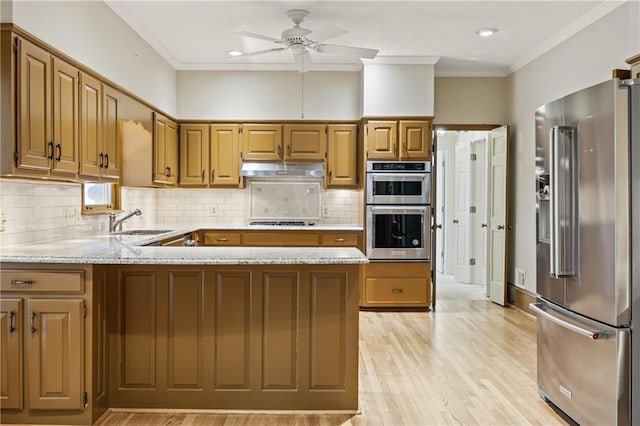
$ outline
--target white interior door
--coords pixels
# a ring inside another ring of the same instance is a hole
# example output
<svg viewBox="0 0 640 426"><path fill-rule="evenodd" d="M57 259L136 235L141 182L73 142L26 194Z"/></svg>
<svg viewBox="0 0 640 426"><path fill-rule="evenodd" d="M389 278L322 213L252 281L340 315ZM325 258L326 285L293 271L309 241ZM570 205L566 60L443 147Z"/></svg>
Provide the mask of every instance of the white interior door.
<svg viewBox="0 0 640 426"><path fill-rule="evenodd" d="M445 190L446 151L438 151L437 156L438 163L436 169L436 194L435 219L436 229L435 227L436 249L435 254L436 272L443 274L444 272L445 255L444 220L444 208L446 195Z"/></svg>
<svg viewBox="0 0 640 426"><path fill-rule="evenodd" d="M471 144L471 154L475 155L475 159L471 163L472 166L471 191L472 204L475 212L471 214L471 226L470 224L472 246L470 252L471 258L475 259L475 264L472 268L472 283L487 286L486 275L486 229L482 225L486 223L487 184L486 171L486 156L487 136L483 138L474 140Z"/></svg>
<svg viewBox="0 0 640 426"><path fill-rule="evenodd" d="M470 144L467 142L457 142L455 150L455 214L451 221L456 241L456 256L454 268L454 275L456 281L464 283L471 283L472 269L470 263L471 232L469 232L470 220L470 189L471 185L470 160Z"/></svg>
<svg viewBox="0 0 640 426"><path fill-rule="evenodd" d="M507 304L507 284L506 280L507 250L507 217L508 213L507 194L508 170L507 166L508 150L508 127L504 126L490 131L488 142L488 156L489 160L488 169L488 217L489 221L488 226L489 233L488 237L487 278L489 285L489 294L490 300L503 306Z"/></svg>

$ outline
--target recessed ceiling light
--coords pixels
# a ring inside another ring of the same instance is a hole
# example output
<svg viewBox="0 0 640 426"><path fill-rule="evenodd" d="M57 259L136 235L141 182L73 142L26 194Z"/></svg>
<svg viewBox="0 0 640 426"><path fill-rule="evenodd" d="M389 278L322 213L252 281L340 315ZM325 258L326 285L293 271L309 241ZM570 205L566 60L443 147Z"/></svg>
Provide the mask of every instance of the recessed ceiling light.
<svg viewBox="0 0 640 426"><path fill-rule="evenodd" d="M499 31L495 28L480 28L475 31L476 34L483 37L488 37L498 32Z"/></svg>
<svg viewBox="0 0 640 426"><path fill-rule="evenodd" d="M235 50L226 51L229 56L239 56L243 54L241 51Z"/></svg>

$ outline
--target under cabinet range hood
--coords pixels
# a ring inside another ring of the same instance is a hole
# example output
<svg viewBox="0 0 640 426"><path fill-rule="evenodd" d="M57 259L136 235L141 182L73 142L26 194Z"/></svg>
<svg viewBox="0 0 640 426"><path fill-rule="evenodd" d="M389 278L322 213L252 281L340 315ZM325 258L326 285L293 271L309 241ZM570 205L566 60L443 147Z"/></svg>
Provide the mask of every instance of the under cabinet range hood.
<svg viewBox="0 0 640 426"><path fill-rule="evenodd" d="M258 162L243 162L240 172L241 176L248 177L262 177L266 178L281 177L305 177L322 178L324 175L324 163L280 163Z"/></svg>

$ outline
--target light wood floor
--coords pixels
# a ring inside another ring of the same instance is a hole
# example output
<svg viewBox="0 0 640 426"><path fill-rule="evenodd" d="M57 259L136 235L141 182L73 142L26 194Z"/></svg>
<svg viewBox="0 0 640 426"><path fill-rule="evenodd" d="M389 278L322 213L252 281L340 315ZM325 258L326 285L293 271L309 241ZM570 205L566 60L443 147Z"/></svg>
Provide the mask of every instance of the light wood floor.
<svg viewBox="0 0 640 426"><path fill-rule="evenodd" d="M435 312L360 312L360 413L354 416L341 414L213 414L191 413L168 414L146 413L111 413L102 424L110 426L159 425L447 425L567 425L564 421L538 397L536 382L535 323L533 318L513 308L502 308L486 300L481 287L458 284L442 278L438 289L437 308Z"/></svg>

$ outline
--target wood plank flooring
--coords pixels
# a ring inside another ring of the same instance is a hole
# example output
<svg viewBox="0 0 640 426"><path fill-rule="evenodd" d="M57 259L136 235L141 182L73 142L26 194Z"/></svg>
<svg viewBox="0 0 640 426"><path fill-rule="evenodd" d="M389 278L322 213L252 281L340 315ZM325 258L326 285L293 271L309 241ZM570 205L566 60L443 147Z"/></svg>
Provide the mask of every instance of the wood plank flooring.
<svg viewBox="0 0 640 426"><path fill-rule="evenodd" d="M111 413L102 424L108 426L167 425L213 425L236 426L269 425L417 425L567 425L537 394L536 376L535 319L513 308L502 308L486 300L482 289L442 280L438 289L437 310L433 312L360 312L360 413L356 415L338 414L271 414L143 413L123 412Z"/></svg>

